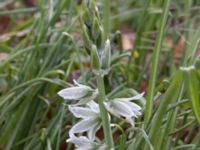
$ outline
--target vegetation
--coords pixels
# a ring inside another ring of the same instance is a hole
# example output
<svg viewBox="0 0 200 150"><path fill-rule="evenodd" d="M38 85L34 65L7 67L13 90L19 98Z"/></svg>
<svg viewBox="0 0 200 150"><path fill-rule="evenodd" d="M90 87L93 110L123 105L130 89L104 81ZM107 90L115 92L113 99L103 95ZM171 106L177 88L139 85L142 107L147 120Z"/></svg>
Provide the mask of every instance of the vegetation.
<svg viewBox="0 0 200 150"><path fill-rule="evenodd" d="M33 150L84 149L155 150L200 150L200 51L199 46L200 36L199 17L200 0L181 0L177 1L167 0L146 0L117 0L113 1L105 0L27 0L21 1L5 0L0 2L0 115L0 149L7 150ZM88 123L92 129L82 124L92 115ZM88 115L82 114L87 110Z"/></svg>

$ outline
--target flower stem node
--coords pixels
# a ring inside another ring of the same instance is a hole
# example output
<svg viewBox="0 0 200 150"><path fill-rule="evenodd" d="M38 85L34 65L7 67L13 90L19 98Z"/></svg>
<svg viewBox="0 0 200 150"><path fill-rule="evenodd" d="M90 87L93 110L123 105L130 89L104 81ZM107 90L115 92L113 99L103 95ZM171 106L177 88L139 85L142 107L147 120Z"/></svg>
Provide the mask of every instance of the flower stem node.
<svg viewBox="0 0 200 150"><path fill-rule="evenodd" d="M180 67L180 70L187 72L188 72L195 69L196 68L192 65L193 66L185 67Z"/></svg>

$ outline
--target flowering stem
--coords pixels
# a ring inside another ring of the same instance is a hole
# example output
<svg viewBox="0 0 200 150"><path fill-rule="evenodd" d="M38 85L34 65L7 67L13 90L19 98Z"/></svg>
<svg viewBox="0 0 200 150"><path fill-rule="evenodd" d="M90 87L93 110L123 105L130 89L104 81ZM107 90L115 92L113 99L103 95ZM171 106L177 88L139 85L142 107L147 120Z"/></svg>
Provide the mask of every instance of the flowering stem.
<svg viewBox="0 0 200 150"><path fill-rule="evenodd" d="M101 116L102 120L104 135L107 147L108 150L109 150L114 147L113 139L111 130L110 125L108 114L103 103L106 97L105 98L105 93L104 82L103 77L101 75L97 75L96 80L97 80L97 84L99 92L98 101L100 109Z"/></svg>
<svg viewBox="0 0 200 150"><path fill-rule="evenodd" d="M107 39L109 35L110 31L110 0L102 0L103 4L104 11L103 12L103 25L105 32L104 31L105 35L106 40Z"/></svg>

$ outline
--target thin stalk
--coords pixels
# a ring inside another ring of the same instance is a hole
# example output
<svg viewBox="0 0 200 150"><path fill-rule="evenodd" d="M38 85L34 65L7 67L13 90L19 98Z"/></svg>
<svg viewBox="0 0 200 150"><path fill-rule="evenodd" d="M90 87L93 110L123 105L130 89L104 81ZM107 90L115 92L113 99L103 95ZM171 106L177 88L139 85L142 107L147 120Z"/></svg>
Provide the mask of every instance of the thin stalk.
<svg viewBox="0 0 200 150"><path fill-rule="evenodd" d="M97 84L99 92L98 101L100 109L101 116L102 120L104 135L107 147L108 150L111 150L109 149L114 148L114 146L112 134L110 126L109 117L107 112L105 108L103 103L106 97L105 96L105 90L103 77L101 75L97 75L96 80L97 80Z"/></svg>
<svg viewBox="0 0 200 150"><path fill-rule="evenodd" d="M110 0L102 0L104 10L103 13L103 24L105 36L106 40L108 38L110 31Z"/></svg>
<svg viewBox="0 0 200 150"><path fill-rule="evenodd" d="M15 15L21 13L31 13L37 11L37 8L33 7L34 8L29 8L17 9L13 10L5 11L0 12L0 16L11 15Z"/></svg>
<svg viewBox="0 0 200 150"><path fill-rule="evenodd" d="M180 94L179 92L180 92L182 85L182 72L178 71L175 75L174 79L171 84L167 91L162 99L158 109L153 119L152 118L151 127L148 135L153 145L154 146L155 146L157 141L156 140L159 132L158 131L159 128L161 128L162 122L163 119L166 113L167 109L167 108L171 102L172 103L175 102L178 98ZM146 144L145 150L149 149L148 148Z"/></svg>
<svg viewBox="0 0 200 150"><path fill-rule="evenodd" d="M172 129L174 129L175 124L178 110L176 109L174 110L168 114L167 121L164 129L163 140L161 140L161 144L157 149L157 150L164 149L162 150L166 150L170 149L171 136L170 138L168 135L168 133L172 131ZM158 142L160 138L157 137Z"/></svg>
<svg viewBox="0 0 200 150"><path fill-rule="evenodd" d="M149 17L149 8L152 7L160 7L162 3L160 0L150 0L145 3L147 3L146 6L144 17L139 24L143 24L146 20L148 20L147 24L144 24L144 26L140 28L141 32L139 36L138 34L139 40L136 42L138 42L136 48L139 49L137 48L141 45L145 46L149 45L149 42L142 40L141 36L142 37L150 38L150 34L147 32L151 32L154 28L156 25L155 23L158 16L157 14L151 14ZM147 48L143 47L141 51L139 51L139 55L141 56L138 62L139 64L143 64L144 61L146 56ZM140 75L142 76L140 73L139 78L141 81ZM137 25L139 26L141 25Z"/></svg>
<svg viewBox="0 0 200 150"><path fill-rule="evenodd" d="M200 40L199 36L200 38L200 28L199 28L195 30L195 34L194 31L192 34L188 35L188 40L190 44L186 45L185 52L184 50L182 64L184 66L192 65L192 62L193 64L195 59L194 59L197 49L198 51L198 45Z"/></svg>
<svg viewBox="0 0 200 150"><path fill-rule="evenodd" d="M155 48L153 53L151 70L152 70L150 77L149 86L148 85L147 102L145 116L145 126L147 126L147 125L152 113L152 107L153 99L155 88L156 80L157 76L157 72L159 57L161 46L163 38L165 28L167 20L168 13L170 2L172 0L166 0L164 4L164 9L161 17L160 26L158 33L158 38L157 36Z"/></svg>
<svg viewBox="0 0 200 150"><path fill-rule="evenodd" d="M166 120L167 120L166 123L163 136L164 138L161 142L161 144L159 148L158 149L158 150L161 149L166 150L170 148L171 137L169 135L170 131L171 133L172 131L175 127L176 125L178 112L179 108L177 104L177 107L171 111L170 111ZM177 102L181 102L181 100L183 96L185 90L184 85L183 83L180 90L180 92L179 97L177 101ZM160 138L158 136L157 140L159 141Z"/></svg>
<svg viewBox="0 0 200 150"><path fill-rule="evenodd" d="M192 120L187 123L188 122L183 122L186 124L182 124L184 125L178 129L177 129L174 131L170 133L167 134L169 135L173 135L179 133L180 133L184 130L189 127L193 124L194 124L196 120L194 119L192 119ZM180 135L179 137L180 134L178 134L179 138L177 139L180 139ZM176 144L178 144L177 142Z"/></svg>
<svg viewBox="0 0 200 150"><path fill-rule="evenodd" d="M175 139L174 146L177 145L178 145L179 139L180 141L181 132L177 134ZM183 128L184 126L187 122L188 116L188 114L185 114L182 122ZM169 135L171 134L170 132ZM177 131L178 131L178 130L177 129Z"/></svg>
<svg viewBox="0 0 200 150"><path fill-rule="evenodd" d="M184 26L186 28L190 28L190 22L191 24L190 20L192 16L191 13L192 5L193 1L185 1L184 5L185 11L186 15L187 14L185 18L185 22L186 22ZM186 66L187 58L188 57L187 54L188 52L186 51L190 50L187 48L190 46L186 45L184 48L182 58L182 66ZM190 39L190 32L185 31L185 39Z"/></svg>

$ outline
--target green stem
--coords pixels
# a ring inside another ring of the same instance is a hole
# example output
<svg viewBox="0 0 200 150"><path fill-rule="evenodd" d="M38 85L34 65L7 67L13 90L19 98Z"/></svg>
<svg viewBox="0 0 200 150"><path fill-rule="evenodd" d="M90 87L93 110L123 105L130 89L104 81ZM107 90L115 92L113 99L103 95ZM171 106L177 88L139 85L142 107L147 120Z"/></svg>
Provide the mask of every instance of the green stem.
<svg viewBox="0 0 200 150"><path fill-rule="evenodd" d="M110 31L110 0L102 0L104 10L103 13L103 24L104 30L105 32L104 31L105 35L105 39L107 39L109 35Z"/></svg>
<svg viewBox="0 0 200 150"><path fill-rule="evenodd" d="M158 33L158 35L156 41L155 47L152 58L152 67L151 65L152 71L150 77L149 83L147 96L147 100L145 116L145 126L147 126L147 125L152 113L152 106L154 94L156 81L157 76L157 72L159 57L160 52L161 48L161 46L163 38L165 27L167 20L168 13L170 2L170 0L166 0L164 4L164 9L162 15L161 14L160 27Z"/></svg>
<svg viewBox="0 0 200 150"><path fill-rule="evenodd" d="M102 120L103 126L104 135L107 147L108 150L111 150L109 149L114 148L114 146L112 134L110 126L109 117L107 112L103 103L106 97L105 96L105 90L103 77L101 75L97 75L96 80L97 80L97 84L99 92L98 101L100 109L101 116Z"/></svg>
<svg viewBox="0 0 200 150"><path fill-rule="evenodd" d="M193 1L185 1L184 6L185 12L187 15L186 14L185 19L186 25L185 23L184 28L191 28L190 24L191 26L191 24L190 20L192 16L191 11ZM187 43L183 50L182 60L181 64L182 66L186 66L187 62L187 58L188 50L190 49L188 44ZM186 32L185 30L185 39L190 40L190 32Z"/></svg>
<svg viewBox="0 0 200 150"><path fill-rule="evenodd" d="M162 121L166 113L167 107L168 109L169 104L174 102L179 98L180 92L182 85L182 72L178 71L175 75L174 79L171 84L167 91L163 97L161 101L158 109L151 122L151 127L148 135L151 141L153 146L155 146L157 141L156 140L158 137L159 132L158 129L160 129L162 124ZM147 144L144 150L146 150L148 149Z"/></svg>

